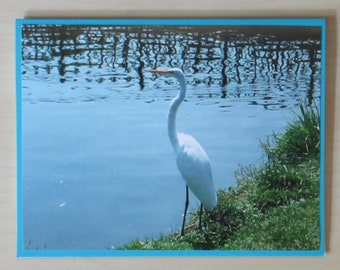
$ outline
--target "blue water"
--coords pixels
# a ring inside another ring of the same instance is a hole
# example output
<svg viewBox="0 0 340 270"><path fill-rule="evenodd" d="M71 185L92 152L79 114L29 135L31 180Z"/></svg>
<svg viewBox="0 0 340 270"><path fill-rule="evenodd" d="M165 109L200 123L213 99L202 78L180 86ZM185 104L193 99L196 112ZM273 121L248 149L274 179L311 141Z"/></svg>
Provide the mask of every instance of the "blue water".
<svg viewBox="0 0 340 270"><path fill-rule="evenodd" d="M65 63L76 61L77 65L64 65L65 71L61 73L57 55L45 60L52 49L41 47L45 55L34 59L34 46L26 46L24 52L22 83L22 164L24 249L106 249L117 248L134 239L158 236L176 231L181 226L185 195L185 185L176 167L174 154L167 135L167 113L170 100L175 96L178 86L174 80L155 76L145 71L152 67L141 55L142 68L134 71L130 53L114 62L118 67L103 64L109 52L112 58L112 48L105 50L104 57L100 58L93 50L73 55L64 56ZM267 49L258 54L256 70L250 65L253 45L249 45L237 59L237 51L230 47L226 84L222 83L218 68L221 58L207 62L202 60L195 65L196 73L192 73L193 66L187 61L181 64L187 74L188 94L179 111L177 122L178 130L192 135L199 141L210 157L214 180L216 188L227 188L236 184L234 174L240 164L261 164L260 141L273 133L282 131L299 101L309 96L319 98L319 61L307 62L310 52L297 47L298 61L293 57L294 48L277 53L278 68L273 67ZM127 38L122 34L122 38L116 49L117 54L126 46L139 48L138 39L125 45ZM176 42L171 60L179 59L185 50ZM168 56L147 56L158 61L162 67L170 66ZM199 203L192 194L189 211L198 208ZM191 56L204 59L204 53L200 56L194 52L187 52ZM182 33L182 40L194 40L192 33L185 37ZM92 61L96 58L103 66ZM216 48L212 55L219 55Z"/></svg>
<svg viewBox="0 0 340 270"><path fill-rule="evenodd" d="M110 102L51 103L27 104L23 106L23 132L24 224L27 240L40 247L45 245L49 248L66 249L100 249L119 246L134 238L152 237L173 231L180 226L184 203L185 186L176 167L173 151L167 136L167 117L168 102L164 101L147 102L118 99ZM197 106L192 100L183 104L178 116L178 128L182 131L194 135L206 150L211 160L215 184L217 188L226 188L235 184L234 173L239 164L260 163L259 139L263 140L274 131L280 131L286 122L283 111L267 111L262 107L244 104L230 103L227 112L213 105ZM198 207L198 201L192 200L191 209Z"/></svg>

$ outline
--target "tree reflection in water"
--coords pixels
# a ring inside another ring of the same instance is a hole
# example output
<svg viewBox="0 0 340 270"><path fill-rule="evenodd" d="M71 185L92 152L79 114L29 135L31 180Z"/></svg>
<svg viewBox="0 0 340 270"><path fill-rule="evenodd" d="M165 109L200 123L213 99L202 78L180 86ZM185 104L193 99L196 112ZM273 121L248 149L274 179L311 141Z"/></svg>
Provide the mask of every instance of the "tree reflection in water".
<svg viewBox="0 0 340 270"><path fill-rule="evenodd" d="M65 25L24 25L22 42L23 78L35 75L52 83L104 83L108 82L118 83L117 87L128 88L122 84L137 85L140 90L145 89L145 69L160 67L181 67L188 76L188 84L193 86L202 85L210 86L214 85L218 86L216 95L220 98L233 97L251 97L250 104L259 104L264 106L276 104L280 107L286 107L288 103L295 103L301 99L301 91L309 102L320 96L321 27L272 27L200 26L190 27L180 26L176 27L166 26L87 26Z"/></svg>

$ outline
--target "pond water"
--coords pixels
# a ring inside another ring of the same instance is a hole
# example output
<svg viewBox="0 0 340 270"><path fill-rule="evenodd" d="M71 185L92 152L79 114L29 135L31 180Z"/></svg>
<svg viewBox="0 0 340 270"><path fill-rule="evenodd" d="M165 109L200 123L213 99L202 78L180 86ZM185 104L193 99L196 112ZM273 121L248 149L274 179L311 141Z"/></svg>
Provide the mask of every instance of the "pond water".
<svg viewBox="0 0 340 270"><path fill-rule="evenodd" d="M153 68L181 67L185 73L188 86L186 98L179 111L177 121L179 130L192 135L200 142L210 157L216 189L235 185L234 173L240 164L261 164L259 141L283 129L300 101L320 102L320 28L247 27L210 27L102 26L24 25L22 33L22 142L22 174L23 232L25 249L71 250L117 248L134 239L158 236L176 231L181 225L185 196L185 185L176 167L174 154L167 135L167 113L170 100L177 94L178 86L174 79L156 76L146 71ZM192 194L189 211L198 208L199 203Z"/></svg>

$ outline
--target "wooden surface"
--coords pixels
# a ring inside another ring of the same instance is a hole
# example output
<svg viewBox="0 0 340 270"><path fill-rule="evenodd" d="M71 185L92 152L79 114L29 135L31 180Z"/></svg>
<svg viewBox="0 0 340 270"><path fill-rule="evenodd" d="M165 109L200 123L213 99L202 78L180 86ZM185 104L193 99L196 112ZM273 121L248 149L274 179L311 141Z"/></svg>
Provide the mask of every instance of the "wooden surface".
<svg viewBox="0 0 340 270"><path fill-rule="evenodd" d="M277 269L339 269L340 259L340 182L339 129L340 97L336 94L340 87L339 78L335 75L340 75L339 56L339 34L340 24L336 14L340 12L340 0L312 0L302 1L290 0L280 1L240 0L236 1L224 0L194 0L190 1L182 0L145 0L82 0L33 0L29 1L11 0L2 0L0 4L0 157L0 263L1 269L49 270L60 269L149 269L197 269L250 269L254 270ZM180 257L170 258L166 257L158 258L151 257L143 258L78 258L20 259L16 258L16 170L15 83L15 18L43 17L64 18L65 16L72 18L114 18L151 17L155 18L166 17L221 17L225 18L242 17L327 17L327 43L326 134L326 257L299 257L238 257L214 258Z"/></svg>

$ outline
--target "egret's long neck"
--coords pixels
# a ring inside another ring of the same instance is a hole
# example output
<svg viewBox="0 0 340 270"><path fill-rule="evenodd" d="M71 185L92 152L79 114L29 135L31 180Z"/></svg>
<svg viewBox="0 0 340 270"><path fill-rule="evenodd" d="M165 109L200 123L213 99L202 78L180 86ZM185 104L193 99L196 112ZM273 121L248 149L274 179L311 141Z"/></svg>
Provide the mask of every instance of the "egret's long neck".
<svg viewBox="0 0 340 270"><path fill-rule="evenodd" d="M180 105L184 99L186 92L186 85L184 76L180 76L182 77L177 78L179 82L180 86L180 90L176 97L171 101L169 110L168 119L168 134L172 145L175 151L177 149L178 143L178 133L176 127L176 116L178 109Z"/></svg>

